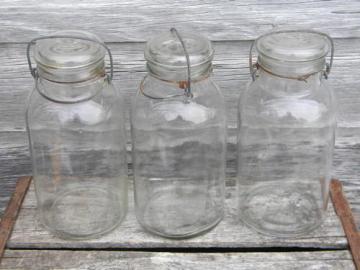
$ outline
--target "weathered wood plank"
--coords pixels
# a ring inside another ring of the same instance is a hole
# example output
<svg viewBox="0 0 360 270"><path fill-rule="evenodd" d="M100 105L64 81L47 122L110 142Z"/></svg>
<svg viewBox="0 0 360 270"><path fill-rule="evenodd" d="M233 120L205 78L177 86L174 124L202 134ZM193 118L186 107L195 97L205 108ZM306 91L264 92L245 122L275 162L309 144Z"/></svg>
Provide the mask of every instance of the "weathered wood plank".
<svg viewBox="0 0 360 270"><path fill-rule="evenodd" d="M21 270L46 270L55 269L70 270L100 269L104 270L123 269L142 270L155 269L159 270L176 269L190 269L188 270L204 269L213 270L217 269L228 270L232 269L245 270L287 270L291 269L296 270L310 269L315 270L355 270L349 251L296 252L276 253L273 252L261 253L172 253L109 251L66 251L32 250L7 250L4 257L3 262L0 266L0 270L8 270L12 269Z"/></svg>
<svg viewBox="0 0 360 270"><path fill-rule="evenodd" d="M0 86L1 97L0 102L0 129L5 131L24 130L24 116L26 100L33 86L33 81L29 72L25 55L25 44L2 44L0 48ZM338 99L339 107L338 123L339 127L360 127L360 119L359 115L360 97L357 82L357 76L360 72L360 39L342 39L335 42L336 52L334 66L328 82L333 86ZM214 63L214 80L218 83L227 103L228 126L233 128L236 126L237 112L237 100L246 87L246 83L250 80L248 65L248 51L250 42L214 42L216 52ZM144 43L132 44L109 44L114 56L115 72L114 84L123 91L126 102L125 110L128 112L130 108L130 100L135 96L140 82L145 73L145 63L143 55Z"/></svg>
<svg viewBox="0 0 360 270"><path fill-rule="evenodd" d="M18 176L30 173L26 136L24 132L24 104L32 86L32 80L28 72L24 53L26 44L16 44L11 42L26 42L32 38L57 30L70 28L79 28L99 34L104 40L112 42L144 41L159 31L166 31L171 25L183 29L193 29L213 40L216 52L214 63L214 78L220 86L227 102L230 135L229 142L235 143L236 101L239 95L244 89L248 79L247 56L249 41L264 32L269 30L275 25L283 26L289 24L312 28L330 33L335 38L347 38L335 40L336 54L331 80L339 100L339 125L334 162L334 175L345 181L345 190L357 219L360 223L360 194L357 176L360 172L360 129L359 110L360 98L357 82L360 69L360 40L351 37L360 37L359 21L360 2L354 0L344 1L310 1L296 0L291 2L282 0L276 2L264 1L218 2L211 0L201 2L185 1L178 2L161 0L145 4L140 0L131 1L99 0L88 3L65 0L47 1L16 1L4 0L0 8L0 43L0 96L0 138L2 143L0 147L0 214L8 199ZM114 53L115 63L115 84L124 91L128 109L129 100L134 96L140 80L144 74L143 43L114 43L109 45ZM234 154L230 151L228 159L228 174L234 175ZM229 145L230 150L234 150L235 146Z"/></svg>
<svg viewBox="0 0 360 270"><path fill-rule="evenodd" d="M265 1L248 0L244 1L217 1L213 0L201 1L171 1L167 0L145 1L138 0L132 1L103 0L91 1L84 1L58 0L49 2L44 0L18 1L3 0L0 9L0 27L1 31L0 38L1 42L25 42L34 37L54 31L72 28L77 28L101 34L106 41L116 42L123 41L143 41L157 33L175 26L181 29L190 29L208 36L214 40L236 40L253 39L261 33L268 31L275 26L283 26L292 25L320 30L328 32L335 37L353 37L359 34L359 21L360 3L355 0L335 0L329 1L321 0Z"/></svg>
<svg viewBox="0 0 360 270"><path fill-rule="evenodd" d="M222 222L211 231L201 236L191 239L174 241L151 235L142 229L136 220L134 212L134 206L132 185L130 185L129 194L129 209L128 214L124 222L111 233L99 239L79 241L63 240L56 238L46 231L39 223L37 218L35 194L33 185L32 185L24 202L23 207L20 213L12 235L8 242L7 248L40 248L45 249L58 248L88 248L93 249L116 248L130 248L134 249L143 248L246 248L285 247L343 249L347 247L347 242L340 221L336 215L331 203L328 212L323 224L315 231L307 235L293 239L281 239L259 235L253 232L242 224L238 217L237 210L237 201L234 187L227 187L225 216Z"/></svg>
<svg viewBox="0 0 360 270"><path fill-rule="evenodd" d="M344 182L344 189L347 197L354 212L355 219L360 230L360 183L359 179L360 171L360 128L341 128L338 133L338 137L336 141L336 147L334 155L333 176L340 179ZM15 132L0 132L0 141L2 141L0 148L0 173L1 177L0 188L0 217L14 188L17 177L31 174L30 160L28 150L26 133L23 131L17 131ZM230 134L227 157L227 175L232 178L236 172L236 145L232 142L237 131L230 130ZM131 161L130 151L127 160Z"/></svg>

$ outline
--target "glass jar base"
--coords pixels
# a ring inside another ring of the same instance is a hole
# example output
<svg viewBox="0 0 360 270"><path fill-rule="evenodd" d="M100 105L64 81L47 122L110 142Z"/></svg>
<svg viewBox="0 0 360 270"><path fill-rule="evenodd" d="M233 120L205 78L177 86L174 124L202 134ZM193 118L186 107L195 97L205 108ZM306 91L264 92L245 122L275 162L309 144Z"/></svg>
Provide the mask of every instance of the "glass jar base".
<svg viewBox="0 0 360 270"><path fill-rule="evenodd" d="M200 229L199 227L197 230L183 234L171 234L165 233L161 231L156 230L156 228L152 228L140 223L143 228L147 231L155 235L161 236L167 238L175 240L179 240L186 239L202 235L210 231L216 227L221 221L224 218L222 217L207 226Z"/></svg>
<svg viewBox="0 0 360 270"><path fill-rule="evenodd" d="M87 187L89 188L85 188L77 189L62 193L57 196L56 199L44 206L40 215L42 223L51 233L62 239L71 239L80 240L97 238L115 229L121 222L124 218L126 213L113 213L115 194L109 196L109 192L104 189Z"/></svg>
<svg viewBox="0 0 360 270"><path fill-rule="evenodd" d="M152 195L145 208L143 213L137 213L137 218L139 222L146 230L158 235L168 238L176 239L189 238L208 231L221 221L223 214L223 210L220 203L217 205L214 201L210 200L209 196L204 192L200 190L204 187L196 187L183 183L182 186L175 185L169 186L164 186Z"/></svg>
<svg viewBox="0 0 360 270"><path fill-rule="evenodd" d="M266 183L257 185L249 190L240 202L240 218L244 224L259 233L271 236L280 237L295 237L304 235L314 230L321 225L323 216L323 209L319 206L321 205L309 191L309 185L293 184Z"/></svg>
<svg viewBox="0 0 360 270"><path fill-rule="evenodd" d="M108 234L114 230L119 226L123 219L120 219L116 224L112 225L112 227L107 228L100 232L94 233L90 233L86 234L84 233L80 235L81 234L72 234L65 231L62 231L54 229L48 225L43 222L42 223L42 224L49 232L55 236L64 240L79 240L77 241L85 240L96 239Z"/></svg>

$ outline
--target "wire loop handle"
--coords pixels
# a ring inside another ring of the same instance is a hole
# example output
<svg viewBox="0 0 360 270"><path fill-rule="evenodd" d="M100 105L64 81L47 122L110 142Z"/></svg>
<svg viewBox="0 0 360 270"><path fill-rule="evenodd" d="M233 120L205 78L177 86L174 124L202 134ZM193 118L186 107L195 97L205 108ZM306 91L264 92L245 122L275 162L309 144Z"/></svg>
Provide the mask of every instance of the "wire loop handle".
<svg viewBox="0 0 360 270"><path fill-rule="evenodd" d="M330 45L330 62L325 64L325 70L323 71L323 75L325 79L328 79L328 75L329 75L333 65L334 51L334 43L332 38L328 35L324 33L312 30L286 30L282 31L278 31L281 32L289 33L294 32L300 32L317 34L325 37L328 41ZM262 68L257 62L253 64L253 49L256 42L261 38L268 35L272 34L274 32L272 32L262 35L253 41L250 46L249 55L249 64L250 74L252 78L254 82L256 78L256 73L259 67ZM293 77L280 76L276 74L273 74L273 75L281 77L290 79L303 80L312 74L303 75L295 78Z"/></svg>
<svg viewBox="0 0 360 270"><path fill-rule="evenodd" d="M186 56L187 70L187 78L186 85L184 91L185 91L185 95L187 98L192 97L191 86L191 80L192 82L191 75L191 67L190 58L188 53L184 42L181 36L177 30L175 29L177 28L172 28L171 27L170 32L175 35L180 42L184 52L185 58ZM154 96L147 94L144 90L144 83L148 75L146 75L140 84L140 92L145 96L149 98L157 100L161 100L178 97L184 96L184 94L178 94L170 95L162 97ZM178 82L172 81L168 81L171 82L176 83Z"/></svg>
<svg viewBox="0 0 360 270"><path fill-rule="evenodd" d="M187 82L187 86L185 90L185 93L187 97L191 97L191 71L189 54L188 53L184 42L181 36L177 30L175 29L177 28L171 28L170 30L172 33L176 35L180 42L184 51L185 57L186 57L187 67L187 74L188 78Z"/></svg>
<svg viewBox="0 0 360 270"><path fill-rule="evenodd" d="M140 92L145 96L152 99L159 100L169 99L172 98L185 96L183 94L179 94L169 95L162 97L154 96L147 94L144 90L144 84L148 76L149 75L145 75L145 76L142 80L140 84Z"/></svg>
<svg viewBox="0 0 360 270"><path fill-rule="evenodd" d="M37 68L32 66L32 64L30 54L31 46L37 42L35 41L48 39L65 38L70 38L82 40L89 41L96 43L100 45L106 50L109 57L110 67L110 74L107 78L109 82L111 82L113 78L113 72L114 74L113 67L113 58L111 52L109 48L105 43L92 38L83 37L68 35L49 35L51 36L38 37L31 40L27 45L26 54L27 56L27 60L30 72L33 77L36 78L38 77Z"/></svg>

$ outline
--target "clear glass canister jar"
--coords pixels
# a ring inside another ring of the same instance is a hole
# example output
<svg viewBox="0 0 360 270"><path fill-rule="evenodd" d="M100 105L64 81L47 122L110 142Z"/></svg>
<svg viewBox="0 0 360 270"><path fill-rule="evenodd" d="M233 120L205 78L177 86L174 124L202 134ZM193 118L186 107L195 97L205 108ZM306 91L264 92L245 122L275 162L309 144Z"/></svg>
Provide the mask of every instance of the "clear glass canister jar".
<svg viewBox="0 0 360 270"><path fill-rule="evenodd" d="M109 50L97 37L89 33L77 31L62 31L50 36L35 39L30 42L28 48L28 58L31 72L35 80L35 85L28 102L26 117L32 161L33 175L40 218L44 226L58 236L64 238L95 238L115 228L125 216L127 209L127 181L126 144L122 100L120 94L112 85L112 58ZM111 76L105 73L105 55L108 51L111 62ZM37 68L32 68L30 57L31 47Z"/></svg>
<svg viewBox="0 0 360 270"><path fill-rule="evenodd" d="M253 45L258 53L257 63L252 65L252 48L250 55L250 69L254 80L240 97L238 121L238 184L240 217L244 223L261 233L283 237L301 235L309 232L320 225L326 209L329 196L328 192L331 170L336 121L335 114L335 100L331 89L326 82L332 63L334 46L330 37L322 33L304 30L288 30L268 33L258 38ZM331 51L330 65L326 63L326 56Z"/></svg>
<svg viewBox="0 0 360 270"><path fill-rule="evenodd" d="M148 73L142 82L132 107L131 123L132 127L133 159L135 182L136 217L143 227L156 234L171 238L184 238L193 236L208 230L213 227L222 219L224 211L224 189L226 138L226 122L224 101L221 93L210 77L214 52L209 41L201 36L188 33L179 33L173 28L169 33L165 33L150 40L146 46L145 53Z"/></svg>

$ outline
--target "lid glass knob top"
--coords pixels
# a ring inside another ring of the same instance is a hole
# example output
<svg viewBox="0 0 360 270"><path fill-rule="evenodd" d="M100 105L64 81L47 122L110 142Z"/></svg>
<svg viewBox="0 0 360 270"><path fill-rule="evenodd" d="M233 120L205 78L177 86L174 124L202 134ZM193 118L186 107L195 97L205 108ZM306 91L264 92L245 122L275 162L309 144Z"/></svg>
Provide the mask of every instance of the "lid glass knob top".
<svg viewBox="0 0 360 270"><path fill-rule="evenodd" d="M146 46L144 55L147 62L148 71L154 76L156 76L162 79L175 81L186 80L188 76L187 72L188 64L184 52L184 46L189 59L192 80L196 80L207 75L211 70L211 62L213 58L214 51L209 40L200 35L187 32L181 33L181 39L174 31L170 31L153 38L148 41Z"/></svg>
<svg viewBox="0 0 360 270"><path fill-rule="evenodd" d="M27 52L28 61L31 72L33 76L40 76L50 81L67 83L70 82L80 82L106 75L105 74L105 54L108 53L110 61L111 69L109 79L111 79L113 71L112 62L112 56L108 47L95 35L87 32L79 31L59 31L50 36L41 37L33 39L28 45ZM33 68L30 57L30 51L33 47L33 53L37 68Z"/></svg>
<svg viewBox="0 0 360 270"><path fill-rule="evenodd" d="M323 33L310 30L284 30L280 31L276 31L265 34L256 39L250 50L250 67L252 74L255 72L254 67L252 64L252 53L253 45L258 53L257 67L279 76L301 79L320 71L324 71L324 75L327 76L331 68L333 57L333 50L334 48L332 39L327 35ZM330 64L326 64L326 56L331 52Z"/></svg>

